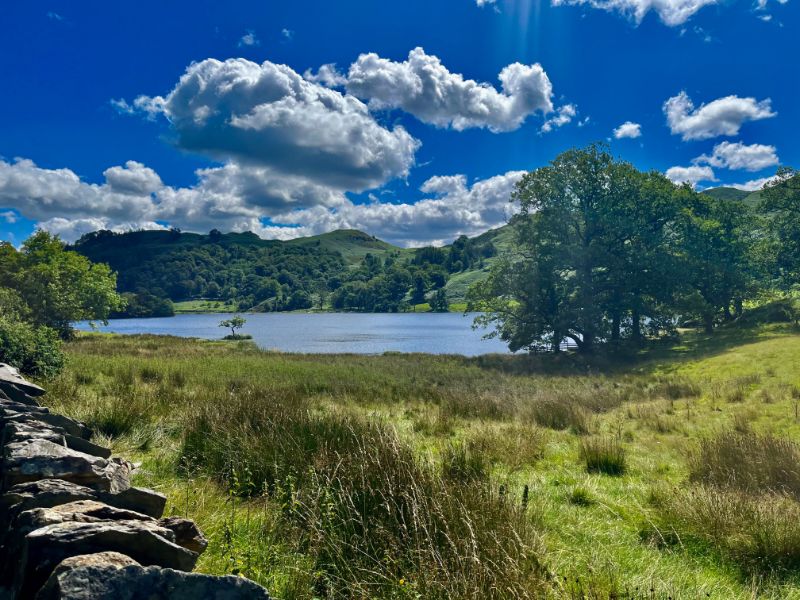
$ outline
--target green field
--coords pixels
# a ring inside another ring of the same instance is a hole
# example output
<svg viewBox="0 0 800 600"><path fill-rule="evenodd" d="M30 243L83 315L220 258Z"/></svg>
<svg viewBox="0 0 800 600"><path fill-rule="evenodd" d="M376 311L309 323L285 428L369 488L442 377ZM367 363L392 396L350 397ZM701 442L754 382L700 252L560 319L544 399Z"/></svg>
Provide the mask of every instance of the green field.
<svg viewBox="0 0 800 600"><path fill-rule="evenodd" d="M711 337L686 332L680 340L624 356L477 357L415 355L341 356L290 355L260 351L248 343L206 342L166 337L86 335L69 344L69 369L47 385L46 402L54 409L89 422L117 452L141 463L136 482L169 494L168 511L195 519L211 540L198 568L208 573L240 573L261 582L278 598L490 598L531 597L578 598L800 598L800 498L798 404L800 400L800 337L793 328L775 325L752 329L721 329Z"/></svg>

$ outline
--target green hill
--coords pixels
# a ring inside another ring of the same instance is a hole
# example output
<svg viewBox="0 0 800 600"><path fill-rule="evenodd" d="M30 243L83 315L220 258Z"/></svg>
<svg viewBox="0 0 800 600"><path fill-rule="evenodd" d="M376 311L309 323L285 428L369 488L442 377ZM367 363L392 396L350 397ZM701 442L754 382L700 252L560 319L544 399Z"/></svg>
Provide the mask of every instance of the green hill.
<svg viewBox="0 0 800 600"><path fill-rule="evenodd" d="M298 238L285 242L286 245L307 248L321 248L328 251L339 253L349 265L355 265L361 262L368 253L384 258L391 255L406 256L413 254L413 250L398 247L361 231L348 229L349 230L339 230L315 236Z"/></svg>
<svg viewBox="0 0 800 600"><path fill-rule="evenodd" d="M705 190L702 193L720 200L737 200L739 201L743 200L749 196L751 192L730 187L718 187Z"/></svg>

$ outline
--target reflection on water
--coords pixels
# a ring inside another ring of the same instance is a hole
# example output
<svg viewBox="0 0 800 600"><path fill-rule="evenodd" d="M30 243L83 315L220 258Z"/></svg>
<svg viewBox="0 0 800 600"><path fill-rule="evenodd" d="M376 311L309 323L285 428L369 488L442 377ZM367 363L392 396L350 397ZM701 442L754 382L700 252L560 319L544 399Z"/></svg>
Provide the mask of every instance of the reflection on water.
<svg viewBox="0 0 800 600"><path fill-rule="evenodd" d="M459 313L417 313L381 314L339 313L307 314L302 313L261 313L244 315L247 321L241 333L251 334L259 347L287 352L376 354L390 351L474 355L490 353L508 353L507 347L501 341L481 339L485 331L472 329L473 314L465 316ZM225 335L226 331L217 325L230 314L184 314L167 318L113 320L98 330L126 334L139 334L146 333L217 339ZM77 328L88 331L89 326L82 322Z"/></svg>

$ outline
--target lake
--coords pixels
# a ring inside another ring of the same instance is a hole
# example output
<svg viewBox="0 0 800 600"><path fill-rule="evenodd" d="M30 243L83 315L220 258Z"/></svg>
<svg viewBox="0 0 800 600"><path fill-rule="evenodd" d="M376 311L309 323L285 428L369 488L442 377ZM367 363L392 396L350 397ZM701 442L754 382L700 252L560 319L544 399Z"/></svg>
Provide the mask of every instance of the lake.
<svg viewBox="0 0 800 600"><path fill-rule="evenodd" d="M400 313L396 314L362 313L259 313L244 315L247 321L241 332L253 336L253 341L263 348L295 353L339 353L380 354L388 351L442 354L460 354L470 356L491 353L508 353L507 346L498 340L483 340L484 330L473 330L471 326L474 316L457 313ZM231 318L230 314L217 313L213 314L187 314L163 318L133 319L117 319L110 321L108 326L97 327L99 331L123 334L160 334L211 339L220 339L229 332L217 326L221 320ZM78 329L86 331L91 329L87 323L78 323Z"/></svg>

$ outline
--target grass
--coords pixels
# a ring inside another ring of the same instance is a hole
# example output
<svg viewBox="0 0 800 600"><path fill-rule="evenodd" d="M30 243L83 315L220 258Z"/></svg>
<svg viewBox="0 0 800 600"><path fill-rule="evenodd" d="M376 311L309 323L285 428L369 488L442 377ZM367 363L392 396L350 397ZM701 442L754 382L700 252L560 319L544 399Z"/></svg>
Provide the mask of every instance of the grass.
<svg viewBox="0 0 800 600"><path fill-rule="evenodd" d="M231 313L237 311L236 303L228 301L216 300L189 300L172 303L176 314L197 313Z"/></svg>
<svg viewBox="0 0 800 600"><path fill-rule="evenodd" d="M141 464L136 481L169 494L168 512L195 518L211 540L198 568L208 573L241 573L260 582L279 598L611 598L800 598L798 512L795 471L800 425L796 409L800 372L800 337L788 326L693 335L625 357L601 356L594 359L518 357L291 355L261 351L246 342L214 342L150 336L83 335L69 345L68 370L47 385L49 406L89 422L116 451Z"/></svg>

